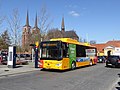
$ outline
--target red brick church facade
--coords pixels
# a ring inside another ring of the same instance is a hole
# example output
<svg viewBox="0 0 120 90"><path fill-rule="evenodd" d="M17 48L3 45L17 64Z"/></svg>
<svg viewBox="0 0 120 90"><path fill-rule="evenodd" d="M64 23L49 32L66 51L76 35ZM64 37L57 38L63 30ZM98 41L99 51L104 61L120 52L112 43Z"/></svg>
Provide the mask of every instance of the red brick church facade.
<svg viewBox="0 0 120 90"><path fill-rule="evenodd" d="M26 22L27 23L23 26L22 39L22 48L26 50L23 51L30 51L30 44L33 43L34 43L32 39L32 35L33 36L36 34L40 34L40 29L38 28L37 21L37 13L36 16L35 21L35 25L32 29L31 26L29 24L29 16L27 11Z"/></svg>

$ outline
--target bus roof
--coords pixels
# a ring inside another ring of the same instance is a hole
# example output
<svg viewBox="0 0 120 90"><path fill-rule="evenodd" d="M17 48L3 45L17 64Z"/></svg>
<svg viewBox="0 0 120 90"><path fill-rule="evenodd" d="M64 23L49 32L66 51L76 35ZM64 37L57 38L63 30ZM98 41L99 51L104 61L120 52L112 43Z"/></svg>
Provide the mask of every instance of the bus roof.
<svg viewBox="0 0 120 90"><path fill-rule="evenodd" d="M85 43L79 42L76 40L69 38L53 38L55 39L50 39L50 41L60 41L64 42L69 43L80 45L92 47L93 47L95 46L91 46L89 43Z"/></svg>

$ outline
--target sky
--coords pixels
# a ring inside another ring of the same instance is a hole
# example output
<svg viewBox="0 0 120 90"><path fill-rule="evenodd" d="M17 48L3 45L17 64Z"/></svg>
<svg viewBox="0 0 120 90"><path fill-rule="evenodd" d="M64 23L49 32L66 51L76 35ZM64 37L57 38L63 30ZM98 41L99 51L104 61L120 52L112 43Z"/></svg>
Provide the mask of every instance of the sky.
<svg viewBox="0 0 120 90"><path fill-rule="evenodd" d="M0 15L3 16L8 16L12 15L12 13L13 9L17 8L19 12L21 22L22 26L24 26L26 22L26 13L28 9L29 17L29 22L30 26L34 27L34 20L37 12L39 14L42 7L44 6L46 9L49 16L48 16L51 20L52 21L51 28L57 28L61 29L62 16L63 17L64 15L65 30L67 31L71 30L75 30L78 36L87 40L87 41L94 40L98 43L105 43L110 40L120 40L120 0L0 0ZM1 28L5 28L7 27L7 23L6 25L4 21ZM1 29L0 32L2 32Z"/></svg>

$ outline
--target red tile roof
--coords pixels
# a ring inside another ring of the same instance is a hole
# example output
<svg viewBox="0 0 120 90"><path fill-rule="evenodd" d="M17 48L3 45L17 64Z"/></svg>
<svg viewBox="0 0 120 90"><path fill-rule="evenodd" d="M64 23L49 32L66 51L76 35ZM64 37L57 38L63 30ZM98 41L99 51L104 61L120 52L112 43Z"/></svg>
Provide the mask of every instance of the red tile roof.
<svg viewBox="0 0 120 90"><path fill-rule="evenodd" d="M105 43L101 44L91 44L96 47L98 51L102 53L103 51L104 53L103 49L108 46L120 47L120 40L112 40L114 41L109 41Z"/></svg>
<svg viewBox="0 0 120 90"><path fill-rule="evenodd" d="M102 52L100 53L105 52L103 50L105 46L105 44L93 44L93 47L94 45L97 49L97 51Z"/></svg>
<svg viewBox="0 0 120 90"><path fill-rule="evenodd" d="M111 41L108 41L105 46L107 47L108 46L120 47L120 40L118 41L113 41L115 40Z"/></svg>

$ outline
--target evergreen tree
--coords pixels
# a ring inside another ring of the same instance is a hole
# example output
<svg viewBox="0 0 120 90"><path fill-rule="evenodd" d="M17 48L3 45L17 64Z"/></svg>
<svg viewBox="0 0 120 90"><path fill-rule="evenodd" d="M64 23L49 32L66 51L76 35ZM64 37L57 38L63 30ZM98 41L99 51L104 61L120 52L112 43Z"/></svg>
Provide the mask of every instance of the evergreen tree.
<svg viewBox="0 0 120 90"><path fill-rule="evenodd" d="M3 41L2 37L0 35L0 50L3 49L4 44Z"/></svg>
<svg viewBox="0 0 120 90"><path fill-rule="evenodd" d="M0 45L2 49L8 49L8 47L11 43L11 41L7 30L6 30L1 34L0 41Z"/></svg>

